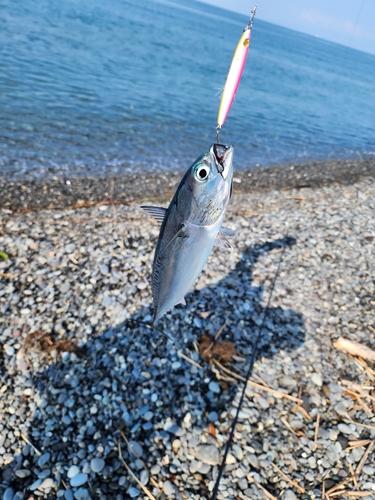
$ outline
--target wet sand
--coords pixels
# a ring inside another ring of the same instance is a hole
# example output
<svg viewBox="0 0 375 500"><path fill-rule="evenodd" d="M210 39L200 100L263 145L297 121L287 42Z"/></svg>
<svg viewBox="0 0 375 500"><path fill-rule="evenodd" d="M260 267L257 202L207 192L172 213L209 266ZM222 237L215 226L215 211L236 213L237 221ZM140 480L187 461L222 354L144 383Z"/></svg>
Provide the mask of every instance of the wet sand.
<svg viewBox="0 0 375 500"><path fill-rule="evenodd" d="M13 180L8 177L0 178L0 207L5 207L13 211L35 210L50 207L57 208L93 205L99 203L118 204L131 204L138 201L165 201L171 198L184 172L173 172L148 175L132 175L126 174L117 176L101 177L54 177L47 180L35 179ZM375 177L375 158L365 160L348 160L310 163L302 165L275 165L270 167L239 171L235 171L234 188L234 193L248 193L266 190L300 189L307 188L319 188L333 184L342 185L349 185L368 177Z"/></svg>

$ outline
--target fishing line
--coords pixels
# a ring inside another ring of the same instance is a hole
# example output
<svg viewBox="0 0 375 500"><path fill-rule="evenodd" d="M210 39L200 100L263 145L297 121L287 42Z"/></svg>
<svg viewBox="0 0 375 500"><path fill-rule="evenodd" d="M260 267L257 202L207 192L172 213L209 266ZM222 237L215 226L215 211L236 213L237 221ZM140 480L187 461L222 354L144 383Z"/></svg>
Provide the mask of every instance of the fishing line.
<svg viewBox="0 0 375 500"><path fill-rule="evenodd" d="M362 2L360 10L352 33L351 36L349 44L347 47L345 58L346 59L348 52L348 51L350 48L355 31L359 20L360 16L365 0L362 0Z"/></svg>
<svg viewBox="0 0 375 500"><path fill-rule="evenodd" d="M236 426L243 403L248 382L252 373L253 368L258 348L258 343L264 327L275 285L277 279L279 274L286 247L284 245L279 260L276 272L272 281L270 293L261 323L253 343L253 347L248 370L246 376L237 411L232 424L230 434L225 449L222 461L219 469L217 478L211 495L210 500L216 500L221 478L226 464L226 460L231 446Z"/></svg>
<svg viewBox="0 0 375 500"><path fill-rule="evenodd" d="M154 330L158 332L164 336L173 343L174 343L174 339L162 330L150 323L141 320L130 318L132 319L128 319L127 322L129 324L134 323L138 325L142 325Z"/></svg>

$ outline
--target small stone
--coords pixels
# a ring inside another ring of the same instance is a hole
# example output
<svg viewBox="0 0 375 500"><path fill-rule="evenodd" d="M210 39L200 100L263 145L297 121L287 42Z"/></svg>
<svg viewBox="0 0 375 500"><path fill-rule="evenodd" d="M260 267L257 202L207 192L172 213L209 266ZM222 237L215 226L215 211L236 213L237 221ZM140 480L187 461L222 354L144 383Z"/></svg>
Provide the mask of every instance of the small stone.
<svg viewBox="0 0 375 500"><path fill-rule="evenodd" d="M219 418L219 416L217 412L215 411L211 411L213 412L210 412L208 416L208 420L211 422L217 422Z"/></svg>
<svg viewBox="0 0 375 500"><path fill-rule="evenodd" d="M292 388L296 387L297 383L295 379L290 376L284 375L280 380L280 385L283 387L288 388Z"/></svg>
<svg viewBox="0 0 375 500"><path fill-rule="evenodd" d="M68 255L69 254L73 253L76 249L76 245L73 243L71 243L65 246L65 251Z"/></svg>
<svg viewBox="0 0 375 500"><path fill-rule="evenodd" d="M140 495L140 490L139 490L136 488L132 486L131 486L128 491L131 498L135 498Z"/></svg>
<svg viewBox="0 0 375 500"><path fill-rule="evenodd" d="M269 402L264 398L263 397L259 397L255 399L257 400L256 401L262 409L268 409L270 406Z"/></svg>
<svg viewBox="0 0 375 500"><path fill-rule="evenodd" d="M38 479L29 486L29 490L33 491L38 488L39 488L39 487L42 483L43 480L42 479Z"/></svg>
<svg viewBox="0 0 375 500"><path fill-rule="evenodd" d="M40 456L37 463L39 467L42 467L48 463L51 457L51 454L48 452Z"/></svg>
<svg viewBox="0 0 375 500"><path fill-rule="evenodd" d="M6 354L9 356L13 356L15 352L15 350L13 346L7 346L5 350Z"/></svg>
<svg viewBox="0 0 375 500"><path fill-rule="evenodd" d="M10 487L6 489L3 496L3 500L13 500L14 496L14 490Z"/></svg>
<svg viewBox="0 0 375 500"><path fill-rule="evenodd" d="M314 382L312 383L319 387L322 387L323 383L322 376L319 374L315 372L314 372L311 377L311 381ZM287 491L291 491L293 490L289 490Z"/></svg>
<svg viewBox="0 0 375 500"><path fill-rule="evenodd" d="M215 394L220 394L221 390L219 384L215 381L211 381L208 386L210 391L211 391Z"/></svg>
<svg viewBox="0 0 375 500"><path fill-rule="evenodd" d="M23 449L22 452L22 454L26 457L30 454L31 446L28 444L26 444Z"/></svg>
<svg viewBox="0 0 375 500"><path fill-rule="evenodd" d="M90 463L91 470L96 473L100 473L103 469L105 466L105 461L101 458L93 458Z"/></svg>
<svg viewBox="0 0 375 500"><path fill-rule="evenodd" d="M340 401L334 407L335 411L340 415L344 415L347 411L347 408L344 403Z"/></svg>
<svg viewBox="0 0 375 500"><path fill-rule="evenodd" d="M157 475L159 474L161 469L159 465L157 464L156 464L152 466L150 471L152 475Z"/></svg>
<svg viewBox="0 0 375 500"><path fill-rule="evenodd" d="M245 473L243 469L241 468L239 468L235 470L234 474L237 478L241 478L245 476Z"/></svg>
<svg viewBox="0 0 375 500"><path fill-rule="evenodd" d="M334 444L331 444L327 447L326 452L326 456L330 463L333 465L340 459L339 454Z"/></svg>
<svg viewBox="0 0 375 500"><path fill-rule="evenodd" d="M73 491L71 489L67 489L66 491L65 489L65 495L64 493L65 500L74 500L74 498Z"/></svg>
<svg viewBox="0 0 375 500"><path fill-rule="evenodd" d="M349 434L353 434L353 430L351 429L349 425L343 423L339 423L341 424L338 424L338 429L341 433L351 435Z"/></svg>
<svg viewBox="0 0 375 500"><path fill-rule="evenodd" d="M284 500L297 500L297 498L295 494L292 489L286 489L282 498Z"/></svg>
<svg viewBox="0 0 375 500"><path fill-rule="evenodd" d="M130 452L141 458L143 454L143 449L141 445L138 442L130 440L132 441L129 442L130 446Z"/></svg>
<svg viewBox="0 0 375 500"><path fill-rule="evenodd" d="M249 454L248 457L247 456L249 462L253 468L258 468L259 466L259 462L257 456L254 454Z"/></svg>
<svg viewBox="0 0 375 500"><path fill-rule="evenodd" d="M351 452L351 456L353 460L354 463L359 462L364 454L365 452L364 448L360 447L356 448L354 448Z"/></svg>
<svg viewBox="0 0 375 500"><path fill-rule="evenodd" d="M87 482L87 474L84 473L80 473L71 478L70 483L72 487L77 487L81 486Z"/></svg>
<svg viewBox="0 0 375 500"><path fill-rule="evenodd" d="M155 414L151 411L147 411L143 416L143 419L147 421L153 420L152 419L154 415Z"/></svg>
<svg viewBox="0 0 375 500"><path fill-rule="evenodd" d="M45 478L42 483L39 487L38 489L49 489L55 486L55 481L51 478Z"/></svg>
<svg viewBox="0 0 375 500"><path fill-rule="evenodd" d="M175 490L174 486L172 482L168 480L164 482L163 490L165 494L165 495L169 496L173 494L174 494Z"/></svg>
<svg viewBox="0 0 375 500"><path fill-rule="evenodd" d="M238 483L237 483L240 489L242 490L246 490L248 487L248 482L246 478L244 477L240 479L239 479Z"/></svg>
<svg viewBox="0 0 375 500"><path fill-rule="evenodd" d="M197 472L199 472L201 474L207 474L211 470L211 466L210 465L199 462L199 467L197 468Z"/></svg>
<svg viewBox="0 0 375 500"><path fill-rule="evenodd" d="M124 486L127 482L127 480L125 476L122 476L120 477L118 482L119 486Z"/></svg>
<svg viewBox="0 0 375 500"><path fill-rule="evenodd" d="M68 469L67 476L70 480L71 479L78 474L79 474L80 470L76 465L73 465Z"/></svg>
<svg viewBox="0 0 375 500"><path fill-rule="evenodd" d="M109 274L109 269L108 265L104 264L100 266L100 272L102 275L106 275Z"/></svg>
<svg viewBox="0 0 375 500"><path fill-rule="evenodd" d="M201 444L196 448L195 453L197 459L202 461L204 463L211 465L216 465L220 462L219 452L218 448L214 445L210 444Z"/></svg>
<svg viewBox="0 0 375 500"><path fill-rule="evenodd" d="M90 500L91 498L89 494L89 491L85 488L79 488L74 494L74 498L77 500Z"/></svg>
<svg viewBox="0 0 375 500"><path fill-rule="evenodd" d="M27 469L20 469L16 471L15 474L17 477L22 478L29 477L27 476L31 475L31 471Z"/></svg>
<svg viewBox="0 0 375 500"><path fill-rule="evenodd" d="M140 474L140 480L143 485L147 485L147 484L149 480L149 471L147 470L142 470Z"/></svg>
<svg viewBox="0 0 375 500"><path fill-rule="evenodd" d="M236 460L234 456L230 453L228 453L226 461L227 466L228 465L236 463Z"/></svg>

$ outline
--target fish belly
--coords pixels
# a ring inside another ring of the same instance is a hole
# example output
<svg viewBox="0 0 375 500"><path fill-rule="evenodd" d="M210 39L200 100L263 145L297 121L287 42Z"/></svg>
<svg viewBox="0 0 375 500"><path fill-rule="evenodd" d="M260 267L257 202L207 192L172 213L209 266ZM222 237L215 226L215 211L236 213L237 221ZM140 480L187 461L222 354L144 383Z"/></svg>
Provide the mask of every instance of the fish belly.
<svg viewBox="0 0 375 500"><path fill-rule="evenodd" d="M159 276L157 294L154 298L155 308L154 322L158 320L163 314L179 303L184 302L184 297L194 284L202 270L206 262L214 244L219 227L212 228L193 226L187 225L187 235L175 239L161 254L159 263L160 267L158 275Z"/></svg>

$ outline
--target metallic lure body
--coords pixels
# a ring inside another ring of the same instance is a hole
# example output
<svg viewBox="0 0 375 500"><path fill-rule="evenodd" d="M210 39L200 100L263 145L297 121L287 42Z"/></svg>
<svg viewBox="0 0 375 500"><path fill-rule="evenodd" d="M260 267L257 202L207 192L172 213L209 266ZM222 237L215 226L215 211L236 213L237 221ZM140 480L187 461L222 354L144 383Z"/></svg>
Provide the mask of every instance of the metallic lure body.
<svg viewBox="0 0 375 500"><path fill-rule="evenodd" d="M245 28L234 53L231 65L229 70L221 99L217 121L217 125L219 130L225 122L235 98L245 65L249 49L252 26L252 22L256 12L256 5L252 11L252 15L248 24Z"/></svg>
<svg viewBox="0 0 375 500"><path fill-rule="evenodd" d="M187 171L180 183L172 200L167 209L156 207L142 207L159 222L161 226L153 263L152 282L152 287L154 306L153 324L165 313L179 303L185 303L184 297L194 284L202 270L215 243L226 248L232 248L227 238L236 235L233 231L222 227L224 214L231 196L231 190L233 171L233 148L214 143L209 150L198 158Z"/></svg>

